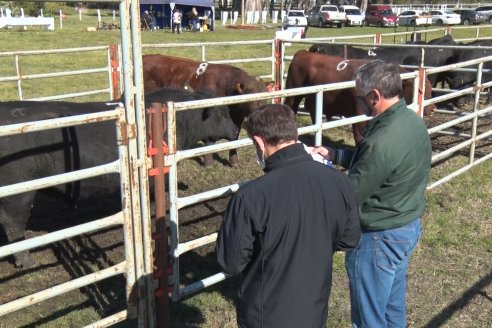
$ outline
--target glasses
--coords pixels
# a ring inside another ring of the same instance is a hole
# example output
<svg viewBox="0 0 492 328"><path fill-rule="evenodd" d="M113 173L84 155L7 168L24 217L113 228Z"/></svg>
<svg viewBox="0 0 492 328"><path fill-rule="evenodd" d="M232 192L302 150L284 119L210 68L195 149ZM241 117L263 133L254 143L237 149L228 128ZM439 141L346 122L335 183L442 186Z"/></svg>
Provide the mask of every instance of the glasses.
<svg viewBox="0 0 492 328"><path fill-rule="evenodd" d="M370 91L364 96L355 96L355 100L361 104L365 105L366 106L370 105L369 104L368 100L367 102L367 98L372 92L372 90Z"/></svg>
<svg viewBox="0 0 492 328"><path fill-rule="evenodd" d="M355 97L358 101L362 101L367 103L367 97L371 94L373 90L371 90L364 96L355 96Z"/></svg>
<svg viewBox="0 0 492 328"><path fill-rule="evenodd" d="M363 111L367 116L372 116L372 112L373 110L367 98L372 92L374 90L370 90L365 96L355 96L356 101L359 105L359 109Z"/></svg>

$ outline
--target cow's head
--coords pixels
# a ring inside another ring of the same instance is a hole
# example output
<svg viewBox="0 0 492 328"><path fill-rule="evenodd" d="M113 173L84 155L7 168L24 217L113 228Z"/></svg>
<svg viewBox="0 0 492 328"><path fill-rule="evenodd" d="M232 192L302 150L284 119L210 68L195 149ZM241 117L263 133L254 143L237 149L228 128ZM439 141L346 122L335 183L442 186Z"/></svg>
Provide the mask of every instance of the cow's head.
<svg viewBox="0 0 492 328"><path fill-rule="evenodd" d="M265 92L269 92L265 83L261 78L257 77L249 77L236 84L234 90L237 95L253 94L258 93ZM246 116L260 107L267 104L267 100L256 100L246 103L242 104L241 108Z"/></svg>
<svg viewBox="0 0 492 328"><path fill-rule="evenodd" d="M413 101L414 84L412 79L406 79L402 81L402 96L405 100L407 104L411 104ZM424 99L428 99L432 98L432 85L428 78L425 79L425 84ZM431 104L424 107L424 116L430 116L435 112L437 108L435 104ZM421 90L418 91L421 92Z"/></svg>

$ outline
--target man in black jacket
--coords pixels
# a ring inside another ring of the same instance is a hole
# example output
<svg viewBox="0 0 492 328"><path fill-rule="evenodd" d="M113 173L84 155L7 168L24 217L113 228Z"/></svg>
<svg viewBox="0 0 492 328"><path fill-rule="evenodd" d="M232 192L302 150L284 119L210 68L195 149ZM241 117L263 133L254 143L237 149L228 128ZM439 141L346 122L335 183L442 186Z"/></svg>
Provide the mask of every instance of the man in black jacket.
<svg viewBox="0 0 492 328"><path fill-rule="evenodd" d="M331 288L333 253L338 250L346 251L356 247L360 238L360 228L358 210L353 186L345 175L314 160L297 140L297 127L295 115L287 105L272 104L264 106L249 116L246 129L256 148L258 162L264 165L265 175L241 187L229 202L224 221L218 235L216 249L218 262L225 271L232 274L241 273L242 279L237 296L237 322L239 327L271 327L294 328L325 327L328 313L328 300Z"/></svg>

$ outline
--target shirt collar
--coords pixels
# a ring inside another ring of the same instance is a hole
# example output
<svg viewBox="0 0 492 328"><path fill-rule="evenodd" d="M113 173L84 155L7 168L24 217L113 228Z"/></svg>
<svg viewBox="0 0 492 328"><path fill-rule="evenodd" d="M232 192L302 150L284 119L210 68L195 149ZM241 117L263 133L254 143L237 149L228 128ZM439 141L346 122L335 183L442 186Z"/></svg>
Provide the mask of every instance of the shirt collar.
<svg viewBox="0 0 492 328"><path fill-rule="evenodd" d="M302 143L294 143L296 144L289 145L277 151L266 159L264 171L266 173L278 168L288 166L303 161L312 160L312 157L308 155Z"/></svg>

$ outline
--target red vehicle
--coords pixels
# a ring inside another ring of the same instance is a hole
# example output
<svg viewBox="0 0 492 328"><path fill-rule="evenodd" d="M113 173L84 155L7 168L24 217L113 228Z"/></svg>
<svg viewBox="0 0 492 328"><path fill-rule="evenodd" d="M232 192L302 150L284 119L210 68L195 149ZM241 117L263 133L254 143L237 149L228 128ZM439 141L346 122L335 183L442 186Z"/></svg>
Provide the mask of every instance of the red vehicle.
<svg viewBox="0 0 492 328"><path fill-rule="evenodd" d="M369 5L366 11L365 22L366 26L373 25L381 27L392 26L397 26L397 16L392 12L391 6L387 5Z"/></svg>

